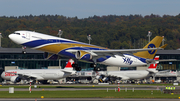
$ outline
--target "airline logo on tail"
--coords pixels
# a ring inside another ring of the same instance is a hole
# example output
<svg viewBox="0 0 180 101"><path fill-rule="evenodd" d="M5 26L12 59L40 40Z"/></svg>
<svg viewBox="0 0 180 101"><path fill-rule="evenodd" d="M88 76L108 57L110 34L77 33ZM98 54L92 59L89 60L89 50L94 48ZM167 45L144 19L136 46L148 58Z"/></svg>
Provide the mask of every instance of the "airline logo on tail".
<svg viewBox="0 0 180 101"><path fill-rule="evenodd" d="M156 70L157 64L157 63L153 64L150 64L150 67L149 65L148 70ZM155 56L154 60L159 60L159 56Z"/></svg>
<svg viewBox="0 0 180 101"><path fill-rule="evenodd" d="M148 47L149 48L155 48L157 47L153 44L149 44ZM154 54L155 52L155 50L151 50L147 52L149 52L149 54Z"/></svg>
<svg viewBox="0 0 180 101"><path fill-rule="evenodd" d="M74 64L74 60L70 59L69 60L67 64L66 63L65 69L73 69L72 64Z"/></svg>
<svg viewBox="0 0 180 101"><path fill-rule="evenodd" d="M148 50L150 51L145 51L134 53L134 55L142 58L153 59L153 58L155 55L157 51L158 50ZM157 36L152 40L144 47L143 48L143 49L148 48L154 48L159 47L163 39L163 37L159 36Z"/></svg>

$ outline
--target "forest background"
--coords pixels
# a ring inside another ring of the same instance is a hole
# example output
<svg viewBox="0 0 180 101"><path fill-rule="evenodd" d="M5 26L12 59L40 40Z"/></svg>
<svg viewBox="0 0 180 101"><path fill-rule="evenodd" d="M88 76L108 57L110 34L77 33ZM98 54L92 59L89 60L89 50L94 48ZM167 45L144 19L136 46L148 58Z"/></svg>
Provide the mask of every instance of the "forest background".
<svg viewBox="0 0 180 101"><path fill-rule="evenodd" d="M69 39L83 42L88 43L87 36L91 34L92 41L91 39L91 44L105 47L113 49L126 49L141 48L148 43L148 36L147 38L148 30L152 32L151 40L156 36L164 36L165 42L163 42L169 45L165 49L178 49L180 46L180 14L175 16L165 15L161 16L152 14L144 16L138 15L131 15L127 16L123 15L119 16L115 15L99 16L94 15L94 16L87 18L79 19L76 17L66 17L62 15L46 15L32 16L34 15L16 17L12 16L11 17L3 16L0 17L0 31L3 37L2 40L2 47L6 48L10 48L21 47L21 46L16 44L9 39L7 36L17 30L29 30L52 35L56 37L60 28L63 32L62 37Z"/></svg>

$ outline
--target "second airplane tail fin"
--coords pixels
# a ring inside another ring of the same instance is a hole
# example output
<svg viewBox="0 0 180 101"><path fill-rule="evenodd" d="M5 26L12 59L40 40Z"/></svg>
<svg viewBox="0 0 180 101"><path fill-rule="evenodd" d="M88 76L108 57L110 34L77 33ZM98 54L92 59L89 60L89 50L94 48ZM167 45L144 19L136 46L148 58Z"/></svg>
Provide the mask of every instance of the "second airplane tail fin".
<svg viewBox="0 0 180 101"><path fill-rule="evenodd" d="M155 48L159 47L163 39L163 37L159 36L157 36L152 40L144 47L143 48L143 49L148 48ZM153 59L157 51L158 50L151 50L149 51L145 51L134 53L134 55L140 57L144 58Z"/></svg>
<svg viewBox="0 0 180 101"><path fill-rule="evenodd" d="M156 71L157 65L157 63L153 63L155 64L150 64L147 70L151 72L158 72ZM159 56L155 56L154 60L159 60Z"/></svg>
<svg viewBox="0 0 180 101"><path fill-rule="evenodd" d="M68 70L66 69L70 70L73 70L72 64L74 64L74 60L70 59L69 60L64 69Z"/></svg>

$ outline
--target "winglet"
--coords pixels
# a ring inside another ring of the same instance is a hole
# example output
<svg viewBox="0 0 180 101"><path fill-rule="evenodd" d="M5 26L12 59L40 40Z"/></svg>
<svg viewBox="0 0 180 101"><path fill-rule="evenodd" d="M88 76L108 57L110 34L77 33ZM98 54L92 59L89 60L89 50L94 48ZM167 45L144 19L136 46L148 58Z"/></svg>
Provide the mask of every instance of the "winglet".
<svg viewBox="0 0 180 101"><path fill-rule="evenodd" d="M163 48L163 49L169 44L166 44L162 46L159 48Z"/></svg>

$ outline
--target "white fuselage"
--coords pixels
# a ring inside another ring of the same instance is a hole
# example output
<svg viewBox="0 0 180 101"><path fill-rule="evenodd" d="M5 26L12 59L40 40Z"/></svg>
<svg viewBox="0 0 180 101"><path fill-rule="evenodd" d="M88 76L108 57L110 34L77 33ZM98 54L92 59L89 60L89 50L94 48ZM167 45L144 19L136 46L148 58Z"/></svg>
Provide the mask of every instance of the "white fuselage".
<svg viewBox="0 0 180 101"><path fill-rule="evenodd" d="M109 76L113 76L118 78L118 77L123 79L121 80L134 80L146 78L148 75L149 77L149 72L145 70L141 70L135 71L136 70L132 71L111 71L107 72L108 77Z"/></svg>
<svg viewBox="0 0 180 101"><path fill-rule="evenodd" d="M16 76L18 75L12 74L11 73L15 73L23 75L28 75L34 77L36 77L36 80L55 80L59 79L64 78L70 75L72 73L66 73L64 72L60 69L31 69L33 70L30 69L26 70L8 70L2 73L1 76L2 78L6 80L10 80L11 77ZM8 73L9 71L10 73ZM25 77L24 79L26 79Z"/></svg>
<svg viewBox="0 0 180 101"><path fill-rule="evenodd" d="M29 47L33 49L35 49L51 53L56 54L63 56L67 56L71 58L76 58L76 56L72 53L67 52L65 51L69 49L78 50L108 50L105 48L101 47L84 43L67 39L57 37L39 33L30 31L15 31L16 34L10 34L9 37L11 40L18 44ZM143 65L147 65L146 60L147 59L134 56L133 55L123 54L123 56L117 55L111 56L107 56L107 58L105 58L101 57L97 59L97 63L108 65L118 66L125 67L133 67ZM92 60L84 60L87 61L92 62Z"/></svg>

